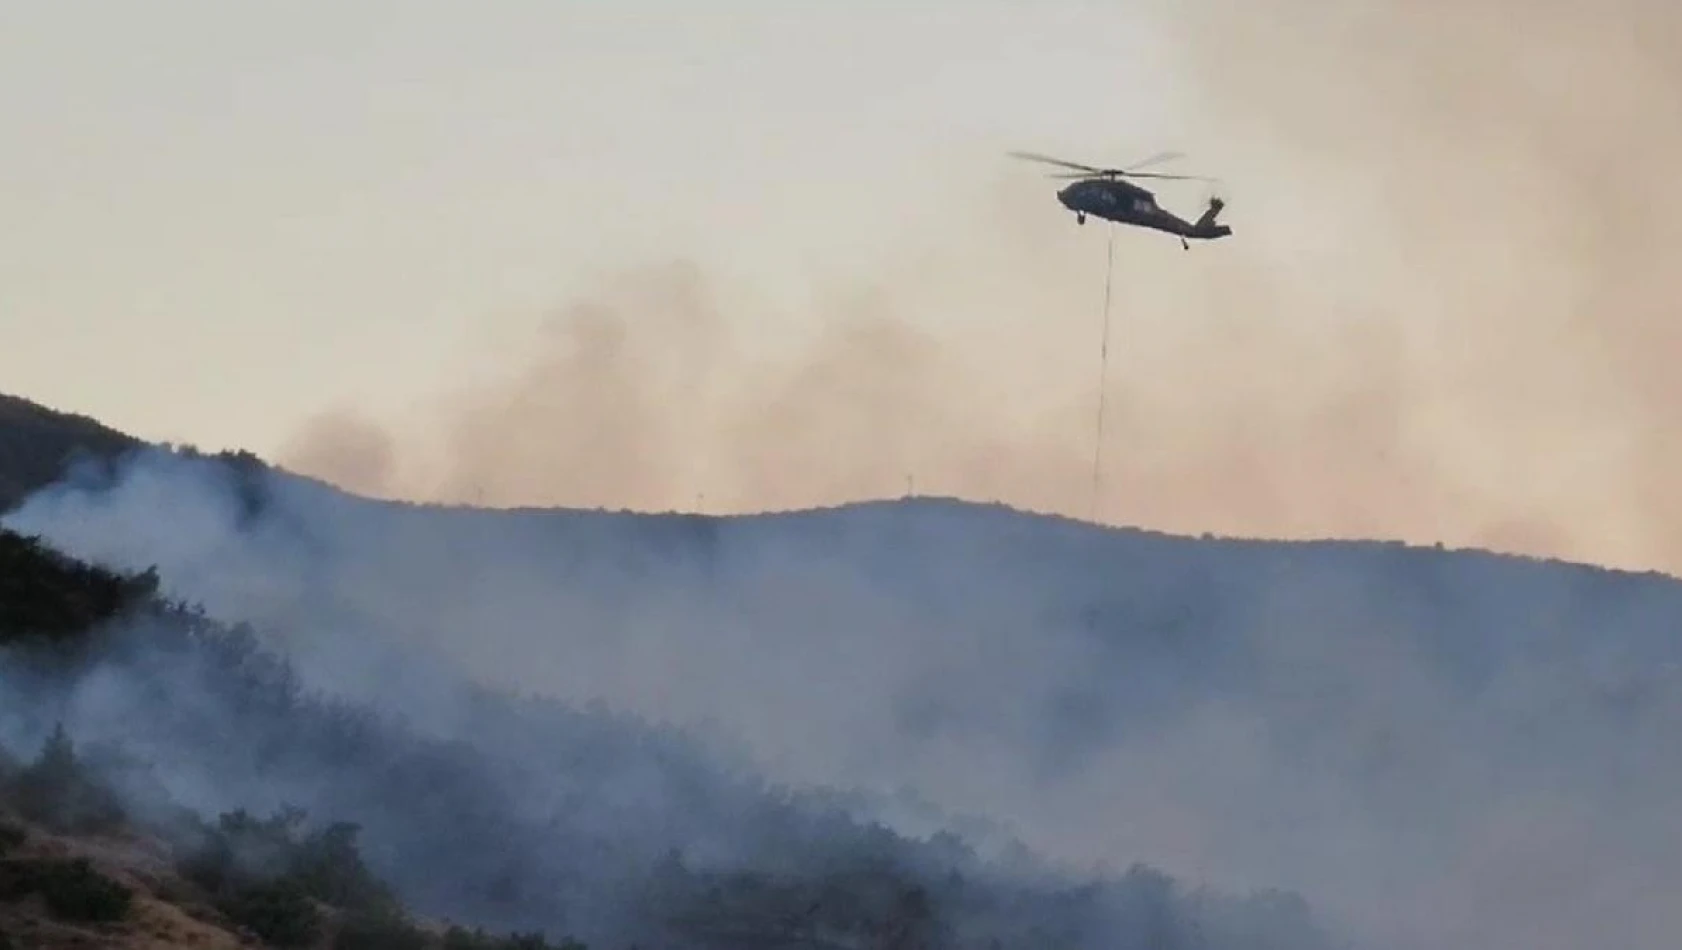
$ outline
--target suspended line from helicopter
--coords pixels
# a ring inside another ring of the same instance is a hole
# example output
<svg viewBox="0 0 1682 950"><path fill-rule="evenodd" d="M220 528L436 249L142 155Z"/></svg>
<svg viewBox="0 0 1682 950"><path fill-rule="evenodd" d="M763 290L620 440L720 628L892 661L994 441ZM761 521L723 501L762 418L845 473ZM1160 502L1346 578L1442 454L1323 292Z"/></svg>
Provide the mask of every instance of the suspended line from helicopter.
<svg viewBox="0 0 1682 950"><path fill-rule="evenodd" d="M1105 411L1107 399L1108 360L1110 340L1112 281L1114 266L1114 238L1115 226L1113 222L1109 225L1106 246L1106 268L1103 298L1098 397L1089 519L1094 522L1098 521L1099 501L1101 496L1102 466L1105 426Z"/></svg>
<svg viewBox="0 0 1682 950"><path fill-rule="evenodd" d="M1110 331L1111 294L1114 265L1114 233L1116 224L1152 229L1179 237L1183 248L1189 249L1188 239L1213 240L1231 235L1231 228L1216 221L1226 202L1217 195L1210 197L1208 207L1196 221L1189 221L1160 207L1151 191L1121 179L1144 178L1216 182L1208 177L1144 172L1139 169L1184 156L1177 152L1161 152L1125 168L1101 168L1029 152L1010 152L1013 157L1054 165L1070 170L1049 177L1077 179L1056 193L1059 202L1075 213L1077 224L1084 225L1089 215L1109 222L1103 302L1097 413L1092 474L1090 519L1097 521L1102 482Z"/></svg>

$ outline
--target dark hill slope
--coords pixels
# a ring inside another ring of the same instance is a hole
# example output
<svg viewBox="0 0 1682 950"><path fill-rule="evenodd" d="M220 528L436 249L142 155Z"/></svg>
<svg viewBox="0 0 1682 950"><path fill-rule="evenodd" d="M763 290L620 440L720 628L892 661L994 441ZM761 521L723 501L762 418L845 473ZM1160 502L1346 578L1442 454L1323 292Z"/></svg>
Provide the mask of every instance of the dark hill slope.
<svg viewBox="0 0 1682 950"><path fill-rule="evenodd" d="M110 477L91 477L38 495L8 521L79 554L135 570L158 564L167 590L281 633L304 681L406 716L421 732L451 741L473 734L414 658L428 653L485 680L684 724L713 723L781 779L912 788L944 806L1007 821L1033 844L1079 859L1150 860L1216 881L1289 886L1348 921L1442 945L1517 946L1544 925L1562 945L1643 945L1682 927L1682 912L1652 895L1682 891L1682 870L1654 836L1676 822L1682 765L1672 726L1682 714L1682 586L1672 579L1558 562L1371 542L1199 539L1108 529L994 507L925 499L732 519L574 511L484 511L373 502L268 469L236 480L205 460L153 456ZM535 732L499 751L541 783L552 767ZM1559 895L1595 894L1587 909Z"/></svg>
<svg viewBox="0 0 1682 950"><path fill-rule="evenodd" d="M142 445L141 441L86 417L55 411L21 398L0 394L0 513L12 509L29 494L61 478L78 457L112 459Z"/></svg>
<svg viewBox="0 0 1682 950"><path fill-rule="evenodd" d="M683 950L786 946L859 950L1072 947L1206 946L1214 950L1332 949L1300 899L1275 893L1244 901L1185 889L1143 866L1107 879L1056 879L1022 862L989 863L950 835L921 842L851 818L828 796L791 796L713 762L687 738L634 720L479 692L457 692L451 704L466 726L463 738L439 740L356 702L328 701L302 690L283 659L260 648L248 629L223 625L152 594L150 577L123 577L72 561L28 539L0 529L5 566L26 582L0 589L0 926L37 946L153 947L183 940L224 940L239 926L257 931L265 946L352 950L547 947L541 940L471 941L461 932L440 941L395 918L394 895L429 917L587 934L595 947L654 945ZM34 662L44 628L57 646L79 636L85 648L45 666ZM254 824L244 810L284 812L303 801L310 824ZM18 763L37 746L45 751L26 771ZM74 755L72 735L98 753ZM356 850L359 836L369 843L367 864ZM77 870L74 854L95 858Z"/></svg>

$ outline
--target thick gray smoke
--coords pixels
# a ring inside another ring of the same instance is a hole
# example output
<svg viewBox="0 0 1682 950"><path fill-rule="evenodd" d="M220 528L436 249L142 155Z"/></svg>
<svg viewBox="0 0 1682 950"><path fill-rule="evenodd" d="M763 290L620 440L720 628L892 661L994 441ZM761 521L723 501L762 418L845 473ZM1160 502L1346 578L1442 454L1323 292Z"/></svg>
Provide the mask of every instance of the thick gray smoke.
<svg viewBox="0 0 1682 950"><path fill-rule="evenodd" d="M1671 582L1380 546L1287 549L1099 532L1087 527L938 502L726 521L558 512L478 512L385 505L346 498L316 484L283 478L256 514L208 467L154 458L116 482L45 491L7 522L84 555L135 567L158 563L169 586L216 612L284 631L306 681L395 710L439 736L461 725L434 688L395 675L369 644L372 630L401 638L488 682L695 727L735 743L776 781L913 789L942 809L996 818L1030 845L1075 863L1144 861L1221 888L1287 886L1377 946L1422 948L1467 943L1488 947L1656 946L1680 924L1670 899L1682 875L1659 830L1676 821L1682 769L1665 724L1682 703L1674 630L1682 594Z"/></svg>

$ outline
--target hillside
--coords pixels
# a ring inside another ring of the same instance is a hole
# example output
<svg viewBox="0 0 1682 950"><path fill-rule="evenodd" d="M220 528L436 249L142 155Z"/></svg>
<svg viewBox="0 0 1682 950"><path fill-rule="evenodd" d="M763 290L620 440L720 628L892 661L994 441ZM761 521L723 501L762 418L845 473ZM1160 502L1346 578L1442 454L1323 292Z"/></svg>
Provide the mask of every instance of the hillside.
<svg viewBox="0 0 1682 950"><path fill-rule="evenodd" d="M870 798L822 789L784 789L695 738L632 715L479 689L339 613L329 627L229 625L167 596L173 582L164 571L125 574L79 562L16 533L0 530L0 747L8 763L0 793L13 853L3 859L0 922L35 945L138 947L184 940L191 929L213 945L240 933L267 946L477 947L464 932L440 945L445 920L499 932L581 935L590 946L899 948L1184 945L1193 940L1211 948L1331 947L1301 899L1264 890L1250 897L1187 885L1142 865L1121 874L1068 874L1019 849L988 856L955 835L909 836L869 820ZM378 650L385 682L323 693L278 650L296 646L303 659L330 642L344 655ZM224 460L172 457L227 489L225 514L239 531L301 530L266 498L253 508L248 473L232 475ZM202 537L191 519L170 519L174 539ZM339 940L344 926L385 934L378 942Z"/></svg>
<svg viewBox="0 0 1682 950"><path fill-rule="evenodd" d="M223 678L256 656L238 649L237 630L217 630L195 614L155 597L156 576L116 574L63 556L29 539L0 530L0 786L0 948L40 950L59 948L272 947L404 950L584 950L573 943L549 944L539 933L498 937L446 923L412 920L383 882L371 875L357 850L355 823L307 822L308 815L288 808L265 820L237 808L207 821L172 799L151 770L160 763L139 758L122 742L78 747L59 719L87 696L88 683L126 654L219 650ZM32 761L20 754L19 734L40 733L52 723ZM258 697L251 683L223 682L221 687L249 701ZM139 622L153 635L140 641L121 631Z"/></svg>
<svg viewBox="0 0 1682 950"><path fill-rule="evenodd" d="M141 445L140 441L87 417L55 411L21 398L0 394L0 513L10 510L31 493L63 477L78 458L113 459Z"/></svg>
<svg viewBox="0 0 1682 950"><path fill-rule="evenodd" d="M74 950L87 947L114 950L173 950L184 947L223 950L264 946L314 950L585 950L580 945L545 940L540 934L493 935L456 925L408 919L398 911L337 892L329 875L340 875L377 891L381 885L370 879L352 849L336 853L343 865L306 865L308 851L329 843L324 835L295 840L289 846L298 868L273 881L221 873L213 850L183 851L178 843L121 822L97 830L22 819L9 804L0 806L0 948L7 950ZM214 830L218 847L257 839L281 827L235 814L225 816ZM5 799L20 799L20 789L54 765L51 748L30 769L5 773ZM76 759L66 758L72 776L87 778Z"/></svg>
<svg viewBox="0 0 1682 950"><path fill-rule="evenodd" d="M458 885L512 853L521 875L581 882L593 874L557 854L640 854L611 878L676 846L687 855L792 869L843 840L815 834L832 806L916 840L957 828L982 861L1008 860L1017 838L1038 853L1078 865L1146 863L1232 893L1276 887L1298 892L1332 929L1383 947L1653 945L1682 924L1670 900L1682 872L1653 840L1682 799L1682 761L1670 733L1682 706L1682 586L1669 578L1488 554L1346 540L1305 543L1169 537L932 498L741 518L564 511L477 511L366 501L287 474L187 457L151 455L38 495L4 521L78 555L136 571L157 565L161 592L253 624L305 687L401 721L408 741L474 749L483 770L442 782L381 758L381 777L321 771L344 757L294 759L287 791L313 811L372 813L382 787L450 788L459 805L489 792L527 817L472 826L501 847L435 840L452 808L418 801L368 819L369 863L429 909L487 911ZM219 780L207 808L270 795L269 783ZM485 707L467 681L531 694L532 705ZM561 801L571 817L560 837L530 837ZM199 762L180 784L194 789L232 766ZM601 892L575 883L578 906L602 906ZM535 923L510 907L498 925Z"/></svg>
<svg viewBox="0 0 1682 950"><path fill-rule="evenodd" d="M1201 894L1195 907L1162 875L1138 867L1122 878L1070 888L1025 867L988 867L954 839L918 842L848 820L822 799L803 804L709 770L677 736L662 736L629 722L596 721L480 695L480 723L505 738L526 721L581 767L583 756L608 757L589 771L652 752L668 780L711 786L738 813L713 815L734 858L684 852L668 837L664 854L602 824L592 809L620 804L574 783L592 802L542 804L512 791L489 735L476 748L428 741L379 715L301 694L282 659L262 651L244 629L225 627L155 595L151 576L121 576L64 558L26 538L0 530L0 557L13 581L0 594L0 940L29 948L211 946L418 950L585 950L574 942L547 943L541 932L569 918L620 946L640 940L687 947L802 945L847 950L977 945L1013 947L1048 935L1079 946L1113 938L1182 942L1193 927L1216 947L1259 947L1322 942L1298 903L1265 896L1254 903ZM390 840L394 813L407 841L401 861L430 866L433 888L400 874L394 891L364 860L357 841L365 826ZM234 798L269 805L268 818L231 803L213 818L190 803L206 780L245 786ZM297 792L303 775L338 786L338 796L314 802L335 817L324 821L260 790ZM516 916L534 918L537 932L499 938L477 929L480 921ZM414 917L402 904L410 899L475 920L475 928ZM87 711L90 699L120 715L120 735ZM44 738L37 757L23 765L27 735ZM64 722L96 740L79 747Z"/></svg>

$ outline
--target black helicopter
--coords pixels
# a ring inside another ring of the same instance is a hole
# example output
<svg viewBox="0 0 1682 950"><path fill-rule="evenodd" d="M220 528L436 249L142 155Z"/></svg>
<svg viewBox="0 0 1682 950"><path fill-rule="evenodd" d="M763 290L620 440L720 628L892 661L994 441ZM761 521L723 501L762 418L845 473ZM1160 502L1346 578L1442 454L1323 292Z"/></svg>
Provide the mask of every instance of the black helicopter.
<svg viewBox="0 0 1682 950"><path fill-rule="evenodd" d="M1183 156L1176 152L1163 152L1124 168L1099 168L1033 153L1010 152L1013 157L1070 168L1074 173L1055 174L1050 177L1079 179L1056 193L1059 202L1075 213L1077 223L1084 224L1088 215L1118 223L1148 228L1179 236L1183 248L1189 249L1188 238L1210 240L1230 236L1231 227L1215 222L1225 203L1220 197L1211 197L1207 208L1196 221L1188 221L1161 207L1149 190L1126 181L1123 177L1213 181L1199 176L1165 174L1135 171L1143 167Z"/></svg>

